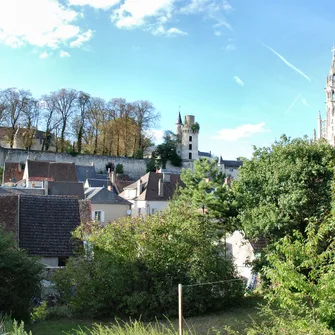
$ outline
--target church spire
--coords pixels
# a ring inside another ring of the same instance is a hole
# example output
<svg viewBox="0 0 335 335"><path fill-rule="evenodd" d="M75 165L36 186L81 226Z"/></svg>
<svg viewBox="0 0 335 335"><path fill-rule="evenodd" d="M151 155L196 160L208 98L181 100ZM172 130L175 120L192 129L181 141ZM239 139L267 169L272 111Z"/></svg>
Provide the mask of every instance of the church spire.
<svg viewBox="0 0 335 335"><path fill-rule="evenodd" d="M176 125L181 125L182 123L181 115L180 111L180 107L179 105L178 117L177 118Z"/></svg>

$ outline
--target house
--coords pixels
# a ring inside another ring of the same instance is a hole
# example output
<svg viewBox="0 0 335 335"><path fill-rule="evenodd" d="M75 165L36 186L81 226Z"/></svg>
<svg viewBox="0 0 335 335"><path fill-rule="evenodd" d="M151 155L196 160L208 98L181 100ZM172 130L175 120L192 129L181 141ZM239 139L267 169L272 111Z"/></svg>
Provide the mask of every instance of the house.
<svg viewBox="0 0 335 335"><path fill-rule="evenodd" d="M64 266L68 257L73 255L75 248L75 243L72 237L72 231L81 224L81 212L83 216L85 209L80 211L80 208L84 208L76 198L63 196L47 196L25 195L4 195L0 197L1 206L0 217L0 224L4 226L5 231L13 232L15 234L19 247L27 250L29 255L39 257L44 264L48 267L53 267Z"/></svg>
<svg viewBox="0 0 335 335"><path fill-rule="evenodd" d="M44 187L45 195L65 196L72 196L77 198L78 199L83 199L85 198L84 193L84 187L83 183L77 182L73 182L53 181L45 181Z"/></svg>
<svg viewBox="0 0 335 335"><path fill-rule="evenodd" d="M179 174L157 173L149 172L134 183L124 188L120 195L122 197L132 203L132 216L141 216L155 213L166 208L169 200L172 198L177 187L182 184Z"/></svg>
<svg viewBox="0 0 335 335"><path fill-rule="evenodd" d="M18 149L42 150L43 146L43 141L45 141L46 133L43 131L38 130L34 128L29 129L25 128L19 128L13 129L9 127L0 127L0 145L4 148L10 148L10 139L14 131L13 149ZM55 136L51 133L50 139L50 143L48 151L55 151L55 146L56 140Z"/></svg>
<svg viewBox="0 0 335 335"><path fill-rule="evenodd" d="M32 188L40 188L44 187L44 181L67 182L78 182L75 165L74 163L65 163L45 161L37 161L27 159L25 167L23 177L25 187Z"/></svg>
<svg viewBox="0 0 335 335"><path fill-rule="evenodd" d="M101 222L102 226L109 222L112 222L120 218L131 214L131 204L132 203L121 197L114 191L109 186L109 189L102 187L91 187L85 190L85 198L91 202L92 219Z"/></svg>
<svg viewBox="0 0 335 335"><path fill-rule="evenodd" d="M223 160L221 156L220 157L218 161L218 167L219 171L224 173L227 177L230 177L234 179L236 178L238 174L238 170L243 164L244 163L240 160Z"/></svg>

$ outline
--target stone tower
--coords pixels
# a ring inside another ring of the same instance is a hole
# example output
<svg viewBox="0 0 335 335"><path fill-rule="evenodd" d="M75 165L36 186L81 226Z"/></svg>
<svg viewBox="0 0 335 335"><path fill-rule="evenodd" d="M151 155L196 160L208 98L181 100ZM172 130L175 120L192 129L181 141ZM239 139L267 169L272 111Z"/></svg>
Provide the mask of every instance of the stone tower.
<svg viewBox="0 0 335 335"><path fill-rule="evenodd" d="M195 122L195 117L192 115L186 115L185 118L184 123L182 123L180 112L179 113L176 124L176 133L179 138L181 142L178 146L177 152L181 157L184 162L198 160L198 142L199 128L199 124Z"/></svg>
<svg viewBox="0 0 335 335"><path fill-rule="evenodd" d="M327 76L326 83L326 115L325 120L322 120L320 112L318 118L318 138L324 138L333 146L335 146L335 133L334 129L335 125L334 123L335 115L334 117L335 109L335 92L334 94L335 88L335 47L332 50L333 55L332 60L332 64L330 70L329 76Z"/></svg>

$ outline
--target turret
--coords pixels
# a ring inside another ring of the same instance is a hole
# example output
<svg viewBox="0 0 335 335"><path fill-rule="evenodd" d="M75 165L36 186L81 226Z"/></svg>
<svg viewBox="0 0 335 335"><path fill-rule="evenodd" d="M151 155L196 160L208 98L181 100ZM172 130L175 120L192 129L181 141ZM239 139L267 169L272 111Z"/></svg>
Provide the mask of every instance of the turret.
<svg viewBox="0 0 335 335"><path fill-rule="evenodd" d="M182 131L182 121L180 112L179 111L178 116L176 122L176 132L177 136L181 137Z"/></svg>

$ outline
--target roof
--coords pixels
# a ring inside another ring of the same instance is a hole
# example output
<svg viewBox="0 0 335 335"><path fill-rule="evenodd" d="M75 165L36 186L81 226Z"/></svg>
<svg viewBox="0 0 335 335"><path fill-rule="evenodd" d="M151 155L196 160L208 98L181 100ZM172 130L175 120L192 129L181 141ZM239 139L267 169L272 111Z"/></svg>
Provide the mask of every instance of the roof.
<svg viewBox="0 0 335 335"><path fill-rule="evenodd" d="M84 181L88 178L95 178L96 174L96 171L94 166L86 166L76 165L76 170L77 178L79 182L86 182Z"/></svg>
<svg viewBox="0 0 335 335"><path fill-rule="evenodd" d="M179 111L177 119L176 124L182 124L182 121L180 112Z"/></svg>
<svg viewBox="0 0 335 335"><path fill-rule="evenodd" d="M3 179L3 183L11 182L15 182L14 183L19 181L22 180L24 171L24 165L26 164L21 163L5 162L4 166Z"/></svg>
<svg viewBox="0 0 335 335"><path fill-rule="evenodd" d="M77 199L69 197L57 196L36 196L22 195L19 200L20 202L19 225L19 247L27 250L29 254L43 256L69 256L73 254L74 246L71 233L80 223L79 204Z"/></svg>
<svg viewBox="0 0 335 335"><path fill-rule="evenodd" d="M221 156L219 162L220 165L224 165L226 167L230 167L237 168L243 165L243 162L242 161L234 160L223 160Z"/></svg>
<svg viewBox="0 0 335 335"><path fill-rule="evenodd" d="M44 179L56 181L76 182L78 181L76 172L75 163L63 163L57 162L39 161L27 160L26 168L28 169L28 176L29 180L44 180Z"/></svg>
<svg viewBox="0 0 335 335"><path fill-rule="evenodd" d="M211 158L212 157L211 152L206 152L198 151L198 156L201 157L206 157Z"/></svg>
<svg viewBox="0 0 335 335"><path fill-rule="evenodd" d="M17 232L17 224L18 220L17 217L18 203L18 199L17 195L11 195L13 194L6 195L0 194L1 209L0 212L0 224L4 229L5 232L10 232L16 234Z"/></svg>
<svg viewBox="0 0 335 335"><path fill-rule="evenodd" d="M43 131L32 128L31 129L25 128L17 128L13 130L18 134L21 136L23 136L25 135L27 131L35 130L34 137L36 139L43 139L44 137L45 132ZM11 127L0 127L0 138L2 138L9 137L12 132L13 131ZM55 135L51 134L52 137L55 137L53 136Z"/></svg>
<svg viewBox="0 0 335 335"><path fill-rule="evenodd" d="M163 196L158 196L158 183L160 179L164 179L164 173L159 173L149 172L139 179L142 181L142 186L143 190L140 195L135 198L135 200L157 201L166 201L171 199L178 185L183 185L179 174L165 174L170 177L170 181L163 181ZM124 190L137 188L137 182L136 182L124 188ZM120 196L125 196L125 192L121 192Z"/></svg>
<svg viewBox="0 0 335 335"><path fill-rule="evenodd" d="M61 182L49 181L48 184L48 195L61 195L74 196L78 198L79 199L84 199L84 188L83 183L75 182Z"/></svg>
<svg viewBox="0 0 335 335"><path fill-rule="evenodd" d="M91 178L87 179L87 180L89 187L106 187L111 185L111 181L106 179Z"/></svg>
<svg viewBox="0 0 335 335"><path fill-rule="evenodd" d="M90 200L92 204L112 204L127 205L131 205L131 203L118 195L114 192L107 189L103 187L89 187L85 192L86 199Z"/></svg>
<svg viewBox="0 0 335 335"><path fill-rule="evenodd" d="M9 194L16 195L20 194L37 195L43 195L45 194L45 190L42 188L30 188L8 187L0 187L0 195L11 195Z"/></svg>

